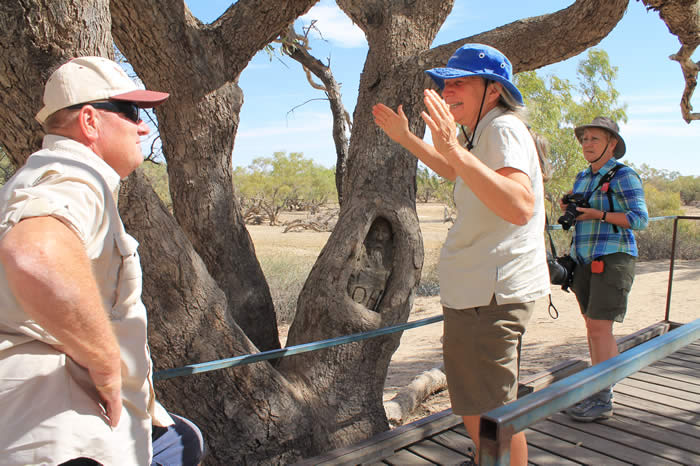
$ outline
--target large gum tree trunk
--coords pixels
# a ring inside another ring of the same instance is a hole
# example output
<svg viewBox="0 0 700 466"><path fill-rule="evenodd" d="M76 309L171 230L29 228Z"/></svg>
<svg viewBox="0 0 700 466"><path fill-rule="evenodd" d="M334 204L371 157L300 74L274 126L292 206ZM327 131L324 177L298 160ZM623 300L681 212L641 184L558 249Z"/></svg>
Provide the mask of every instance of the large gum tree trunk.
<svg viewBox="0 0 700 466"><path fill-rule="evenodd" d="M260 350L279 348L276 320L270 291L254 252L253 244L241 216L240 207L232 189L232 153L243 96L237 84L238 77L251 58L290 24L295 18L309 9L318 0L299 0L292 2L277 0L239 0L211 25L206 25L194 18L182 0L141 1L137 0L112 0L113 32L116 42L139 76L150 88L169 91L170 100L156 110L168 169L169 183L175 217L228 300L227 312Z"/></svg>
<svg viewBox="0 0 700 466"><path fill-rule="evenodd" d="M40 148L43 132L34 117L41 107L43 92L43 84L56 66L73 57L88 55L112 56L111 23L108 0L87 1L83 0L37 0L33 1L3 0L0 4L0 142L16 166L20 167L32 152Z"/></svg>
<svg viewBox="0 0 700 466"><path fill-rule="evenodd" d="M123 184L120 194L120 211L127 227L147 221L148 227L135 230L135 237L142 244L160 244L158 248L140 248L140 257L144 275L144 303L149 311L149 342L156 370L181 366L185 363L209 361L231 356L255 353L257 349L237 324L230 321L225 294L207 271L206 265L153 190L142 173L136 172ZM207 464L288 464L299 458L319 450L311 435L315 415L306 401L308 395L303 386L294 386L268 363L256 364L156 382L158 395L166 408L189 418L203 429L209 451Z"/></svg>
<svg viewBox="0 0 700 466"><path fill-rule="evenodd" d="M393 2L339 1L339 5L366 33L370 47L360 84L360 92L354 116L342 206L337 225L310 274L299 298L296 317L288 335L288 344L296 344L328 337L371 330L407 321L423 262L423 248L415 206L415 181L416 159L388 139L371 120L371 106L378 101L395 107L402 102L411 122L417 120L421 94L405 92L427 84L419 69L399 76L393 73L407 58L427 49L451 8L450 1L427 1L402 7ZM307 355L282 361L280 370L309 381L320 403L334 408L326 424L329 448L365 438L388 428L382 401L382 388L391 357L398 345L400 335L395 334L323 350L319 355ZM422 128L414 127L414 131L422 135Z"/></svg>

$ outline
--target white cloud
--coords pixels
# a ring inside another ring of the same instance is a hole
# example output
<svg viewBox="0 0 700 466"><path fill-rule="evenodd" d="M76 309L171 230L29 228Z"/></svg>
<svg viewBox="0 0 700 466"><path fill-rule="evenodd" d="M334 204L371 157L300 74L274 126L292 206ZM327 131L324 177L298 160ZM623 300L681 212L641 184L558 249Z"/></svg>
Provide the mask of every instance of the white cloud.
<svg viewBox="0 0 700 466"><path fill-rule="evenodd" d="M315 25L321 33L323 38L332 42L336 45L345 48L351 48L362 47L367 44L365 36L362 30L357 26L335 5L316 5L310 9L308 13L301 17L300 19L305 26L310 25L311 21L316 20ZM317 31L313 36L319 38Z"/></svg>

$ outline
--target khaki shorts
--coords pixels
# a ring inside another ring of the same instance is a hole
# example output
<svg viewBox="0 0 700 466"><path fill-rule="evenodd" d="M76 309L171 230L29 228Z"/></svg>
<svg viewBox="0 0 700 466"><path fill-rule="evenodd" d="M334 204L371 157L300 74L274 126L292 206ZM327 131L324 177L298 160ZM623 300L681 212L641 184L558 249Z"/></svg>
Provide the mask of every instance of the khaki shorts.
<svg viewBox="0 0 700 466"><path fill-rule="evenodd" d="M517 395L521 339L535 306L533 301L524 303L497 305L494 298L488 306L458 310L443 307L444 320L443 354L449 392L453 413L460 416L477 415L498 407L516 399Z"/></svg>
<svg viewBox="0 0 700 466"><path fill-rule="evenodd" d="M574 276L572 288L577 298L582 314L591 319L623 322L626 313L628 296L634 280L636 258L624 253L615 253L597 258L604 263L602 273L592 273L591 264L577 265L574 271Z"/></svg>

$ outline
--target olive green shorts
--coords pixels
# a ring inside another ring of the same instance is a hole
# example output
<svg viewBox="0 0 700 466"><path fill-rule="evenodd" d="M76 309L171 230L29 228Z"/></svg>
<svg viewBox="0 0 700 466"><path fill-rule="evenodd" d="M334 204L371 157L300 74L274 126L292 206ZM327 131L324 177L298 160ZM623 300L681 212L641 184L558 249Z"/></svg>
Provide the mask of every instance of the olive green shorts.
<svg viewBox="0 0 700 466"><path fill-rule="evenodd" d="M577 265L574 271L572 288L577 298L582 314L590 319L623 322L627 308L628 296L634 280L636 258L624 253L614 253L597 258L604 263L602 273L592 273L591 264Z"/></svg>
<svg viewBox="0 0 700 466"><path fill-rule="evenodd" d="M498 407L516 399L517 395L521 339L535 306L534 302L497 305L494 298L488 306L458 310L443 307L444 317L443 354L449 392L453 413L460 416L477 415Z"/></svg>

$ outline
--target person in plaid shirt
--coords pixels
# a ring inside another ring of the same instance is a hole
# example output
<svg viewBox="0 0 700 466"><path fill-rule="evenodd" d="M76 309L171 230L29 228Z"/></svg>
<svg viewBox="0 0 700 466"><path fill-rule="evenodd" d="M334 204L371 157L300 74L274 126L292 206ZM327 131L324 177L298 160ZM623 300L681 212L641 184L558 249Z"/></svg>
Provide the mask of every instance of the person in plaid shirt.
<svg viewBox="0 0 700 466"><path fill-rule="evenodd" d="M575 127L575 134L582 146L584 159L591 165L577 175L573 188L573 193L578 193L588 200L590 207L578 207L570 255L578 262L574 272L572 288L577 299L586 324L591 363L596 364L618 355L617 343L613 335L613 323L623 321L626 312L628 295L634 279L636 259L638 252L633 230L645 229L648 223L648 213L641 179L633 169L617 161L624 156L626 149L617 124L607 117L596 117L591 124ZM585 422L609 418L612 414L612 385L571 407L566 411L574 420ZM607 173L613 176L609 179L605 179Z"/></svg>

